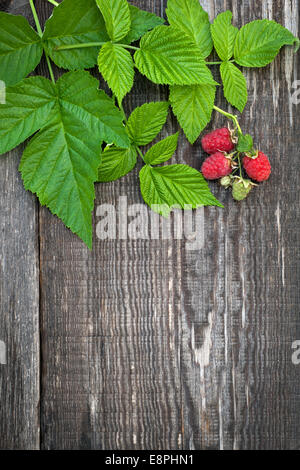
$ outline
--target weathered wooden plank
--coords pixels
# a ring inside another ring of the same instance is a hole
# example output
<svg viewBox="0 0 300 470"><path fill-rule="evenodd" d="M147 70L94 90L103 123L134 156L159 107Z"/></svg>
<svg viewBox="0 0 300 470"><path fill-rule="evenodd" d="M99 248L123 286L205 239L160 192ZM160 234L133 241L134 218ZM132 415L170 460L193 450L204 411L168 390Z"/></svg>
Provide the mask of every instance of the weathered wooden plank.
<svg viewBox="0 0 300 470"><path fill-rule="evenodd" d="M0 340L5 342L6 364L0 363L0 449L39 449L39 295L38 234L37 206L34 197L25 192L17 168L21 153L21 147L6 156L0 157L0 188L1 194L0 241Z"/></svg>
<svg viewBox="0 0 300 470"><path fill-rule="evenodd" d="M39 449L39 307L39 257L38 234L38 214L36 201L33 196L25 192L18 170L18 165L22 151L21 147L0 158L0 188L1 194L0 229L1 247L0 266L1 270L0 279L0 337L5 355L4 360L0 361L0 449ZM12 2L2 2L2 8L12 12L16 11ZM22 7L19 3L18 8Z"/></svg>
<svg viewBox="0 0 300 470"><path fill-rule="evenodd" d="M39 258L38 235L38 216L37 205L34 197L25 191L18 170L18 164L22 151L21 147L0 158L0 312L0 338L3 349L0 361L0 449L39 449Z"/></svg>
<svg viewBox="0 0 300 470"><path fill-rule="evenodd" d="M18 168L23 146L5 155L0 157L0 247L0 338L4 355L0 361L0 449L39 449L39 370L40 359L39 344L39 254L38 231L38 213L36 199L24 190ZM9 12L26 14L28 11L23 2L14 2L2 1L1 9Z"/></svg>
<svg viewBox="0 0 300 470"><path fill-rule="evenodd" d="M299 74L299 59L286 49L271 67L247 72L249 87L249 102L241 121L242 127L254 136L257 144L271 156L273 167L273 178L251 195L247 202L236 204L230 198L218 193L226 206L225 211L205 210L205 246L201 253L189 253L183 263L183 291L184 297L182 357L182 375L184 406L184 448L259 449L298 448L300 439L299 386L299 371L291 361L292 344L299 336L299 195L296 189L299 184L299 113L291 101L292 84ZM232 9L238 26L250 20L260 18L274 18L298 34L298 2L279 1L257 2L213 1L201 2L213 16L227 8ZM211 128L225 122L216 116ZM219 92L219 106L226 106Z"/></svg>
<svg viewBox="0 0 300 470"><path fill-rule="evenodd" d="M169 241L159 242L126 240L106 241L95 240L92 254L46 210L42 209L40 214L41 224L41 256L42 294L41 298L43 358L42 417L42 448L76 449L80 448L107 449L176 448L181 445L181 396L179 362L180 318L177 305L180 300L177 289L179 272L176 265L177 247ZM116 183L97 185L96 207L102 203L118 204L119 196L127 196L128 205L142 202L138 187L138 170ZM146 101L165 99L167 93L139 78L132 96L124 103L127 112ZM145 1L134 3L153 12L153 2ZM47 5L40 5L44 12L50 10ZM160 14L160 7L156 1L156 12ZM95 216L95 227L100 218Z"/></svg>
<svg viewBox="0 0 300 470"><path fill-rule="evenodd" d="M201 251L190 252L181 241L96 241L91 254L45 209L40 210L41 244L41 302L43 375L42 392L42 447L48 449L104 448L108 449L215 448L293 448L299 446L299 375L291 360L291 346L300 330L298 311L299 295L298 249L299 243L299 211L297 189L297 171L291 172L287 163L282 169L282 157L298 170L299 140L299 118L289 98L299 61L293 69L291 51L283 51L274 66L247 72L250 100L241 122L272 157L274 172L271 181L252 194L248 201L240 205L234 203L227 194L212 185L214 191L226 205L225 211L211 208L205 210L205 246ZM237 26L253 18L272 17L298 32L294 16L298 6L297 1L229 2L202 1L212 17L226 8L233 8ZM117 206L120 196L127 196L129 204L141 202L136 171L118 182L98 186L96 206L104 202ZM138 78L135 90L124 104L127 111L148 100L166 99L167 91ZM204 157L199 144L191 147L181 135L177 160L199 168ZM160 14L167 3L145 1L132 2L141 7ZM52 7L40 3L40 12L45 18ZM224 119L216 115L210 128L224 124ZM171 117L167 127L169 133L178 128ZM217 104L227 107L220 90Z"/></svg>

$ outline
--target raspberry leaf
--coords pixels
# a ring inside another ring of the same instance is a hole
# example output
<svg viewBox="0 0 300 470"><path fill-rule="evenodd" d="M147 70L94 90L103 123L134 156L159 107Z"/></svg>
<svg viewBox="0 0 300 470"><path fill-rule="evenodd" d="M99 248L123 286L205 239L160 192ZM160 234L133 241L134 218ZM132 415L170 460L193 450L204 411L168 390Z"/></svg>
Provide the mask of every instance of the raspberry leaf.
<svg viewBox="0 0 300 470"><path fill-rule="evenodd" d="M140 172L140 180L141 192L145 202L150 206L152 210L167 217L173 206L184 208L187 204L191 208L195 208L203 206L216 206L223 207L221 203L212 195L207 183L201 173L187 165L177 164L175 165L169 165L161 167L152 167L149 165L145 165Z"/></svg>
<svg viewBox="0 0 300 470"><path fill-rule="evenodd" d="M251 152L253 149L253 139L251 135L247 134L240 136L238 141L237 150L242 153L249 152Z"/></svg>
<svg viewBox="0 0 300 470"><path fill-rule="evenodd" d="M153 82L159 84L176 84L180 85L191 84L215 84L214 80L210 71L205 64L198 47L195 44L184 32L172 26L158 26L152 31L143 36L140 43L140 49L135 53L134 57L136 65L140 72Z"/></svg>
<svg viewBox="0 0 300 470"><path fill-rule="evenodd" d="M175 26L186 31L190 35L196 39L197 35L197 29L200 23L205 23L209 24L209 15L203 8L200 4L198 0L168 0L166 11L167 16L170 24Z"/></svg>
<svg viewBox="0 0 300 470"><path fill-rule="evenodd" d="M97 58L99 51L99 47L79 48L64 50L57 50L58 47L78 44L90 42L104 42L110 40L106 30L104 20L94 0L65 0L54 9L52 16L45 22L45 29L43 37L43 43L46 51L56 65L68 70L79 70L87 68L92 68L97 62Z"/></svg>
<svg viewBox="0 0 300 470"><path fill-rule="evenodd" d="M168 0L167 8L166 11L169 23L187 34L190 38L200 49L201 53L204 58L208 57L212 51L213 45L210 29L210 25L208 13L204 11L198 0Z"/></svg>
<svg viewBox="0 0 300 470"><path fill-rule="evenodd" d="M123 149L113 146L107 146L102 154L102 159L101 164L99 168L98 175L98 182L108 182L116 180L124 176L130 172L135 166L137 161L137 151L133 145L127 149Z"/></svg>
<svg viewBox="0 0 300 470"><path fill-rule="evenodd" d="M126 36L126 37L122 39L122 42L128 44L138 40L147 32L151 30L157 26L164 24L164 19L159 17L154 14L140 9L132 5L129 5L130 12L131 24L130 30Z"/></svg>
<svg viewBox="0 0 300 470"><path fill-rule="evenodd" d="M199 136L202 131L210 121L215 99L216 87L211 85L194 85L190 86L170 86L170 100L173 111L179 122L187 138L192 145Z"/></svg>
<svg viewBox="0 0 300 470"><path fill-rule="evenodd" d="M104 18L107 30L111 40L116 42L119 41L127 35L130 29L131 23L130 12L128 2L125 0L96 0L96 4L97 4Z"/></svg>
<svg viewBox="0 0 300 470"><path fill-rule="evenodd" d="M211 26L211 30L214 46L221 60L228 61L232 57L234 50L234 43L238 32L238 28L234 27L231 23L232 19L232 11L227 11L218 15Z"/></svg>
<svg viewBox="0 0 300 470"><path fill-rule="evenodd" d="M51 113L51 118L47 123L33 138L25 149L20 165L20 169L24 183L26 189L36 193L42 205L46 205L58 217L91 248L92 244L92 226L91 213L95 196L94 189L94 183L98 177L98 168L100 163L101 147L101 140L126 141L126 134L120 136L116 131L122 130L122 119L121 114L114 106L111 100L102 92L98 90L98 81L87 72L69 72L61 77L56 84L57 98L55 105L55 112Z"/></svg>
<svg viewBox="0 0 300 470"><path fill-rule="evenodd" d="M40 36L36 33L25 18L21 16L14 16L8 13L0 12L0 78L7 86L16 84L19 82L35 69L42 57L43 49Z"/></svg>
<svg viewBox="0 0 300 470"><path fill-rule="evenodd" d="M117 96L119 102L120 104L124 97L131 89L133 85L134 75L134 64L130 53L122 47L117 44L113 44L109 41L101 48L98 59L99 71L102 73L103 77L107 82L113 93Z"/></svg>
<svg viewBox="0 0 300 470"><path fill-rule="evenodd" d="M129 148L130 142L125 128L123 125L123 118L122 114L114 105L112 99L107 96L103 90L98 90L99 82L86 71L79 71L75 72L70 72L65 74L58 80L57 85L60 106L70 110L70 114L73 114L82 120L82 125L87 126L95 132L93 140L103 141L115 144L123 148Z"/></svg>
<svg viewBox="0 0 300 470"><path fill-rule="evenodd" d="M145 154L144 159L145 163L149 164L154 165L160 164L168 160L172 157L175 152L177 148L178 140L179 133L177 132L176 134L169 136L152 146L149 151Z"/></svg>
<svg viewBox="0 0 300 470"><path fill-rule="evenodd" d="M152 103L146 103L133 111L128 120L127 129L130 139L137 145L143 146L151 142L158 134L161 130L167 119L169 105L168 102L156 102Z"/></svg>
<svg viewBox="0 0 300 470"><path fill-rule="evenodd" d="M25 188L38 195L41 205L47 206L53 214L57 215L64 223L68 227L84 241L91 250L92 244L92 226L91 213L95 196L94 183L97 179L97 171L100 161L100 144L95 141L93 133L82 125L79 119L75 119L72 114L72 124L68 121L68 116L64 109L60 118L58 114L51 123L36 134L24 151L20 165L20 169ZM76 131L76 138L72 137Z"/></svg>
<svg viewBox="0 0 300 470"><path fill-rule="evenodd" d="M5 104L0 104L0 155L11 150L24 141L46 124L56 103L57 98L55 85L44 77L30 77L25 79L17 85L6 88L6 100Z"/></svg>
<svg viewBox="0 0 300 470"><path fill-rule="evenodd" d="M213 43L211 35L210 26L210 24L202 23L198 25L198 42L197 44L200 50L200 52L203 58L207 58L211 53L213 48Z"/></svg>
<svg viewBox="0 0 300 470"><path fill-rule="evenodd" d="M224 95L229 102L231 104L237 108L241 112L243 111L248 99L247 86L246 79L241 71L233 64L229 62L223 62L220 67L221 76L224 88Z"/></svg>
<svg viewBox="0 0 300 470"><path fill-rule="evenodd" d="M256 20L243 26L237 34L234 51L234 56L235 60L239 65L249 67L262 67L267 65L272 62L283 45L292 45L298 41L298 40L292 33L282 26L274 21L265 19L263 20Z"/></svg>

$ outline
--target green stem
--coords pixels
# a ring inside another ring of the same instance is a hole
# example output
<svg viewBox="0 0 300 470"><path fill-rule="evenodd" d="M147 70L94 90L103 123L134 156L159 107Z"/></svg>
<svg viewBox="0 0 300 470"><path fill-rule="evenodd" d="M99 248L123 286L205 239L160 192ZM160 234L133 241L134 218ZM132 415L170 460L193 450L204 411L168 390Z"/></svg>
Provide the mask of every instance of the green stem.
<svg viewBox="0 0 300 470"><path fill-rule="evenodd" d="M224 62L222 61L217 61L213 62L206 62L206 65L220 65ZM235 62L234 60L230 60L227 62L231 63Z"/></svg>
<svg viewBox="0 0 300 470"><path fill-rule="evenodd" d="M238 130L239 135L241 135L243 134L237 118L237 117L221 109L216 106L215 106L212 108L226 117L232 120L235 124Z"/></svg>
<svg viewBox="0 0 300 470"><path fill-rule="evenodd" d="M135 50L139 50L139 48L134 46L123 44L117 43L116 45L129 49Z"/></svg>
<svg viewBox="0 0 300 470"><path fill-rule="evenodd" d="M122 102L117 104L119 104L119 107L122 112L124 116L125 123L127 124L128 121L123 107ZM135 147L138 153L144 162L144 156L141 150L138 145L135 145ZM115 98L115 96L113 93L113 98Z"/></svg>
<svg viewBox="0 0 300 470"><path fill-rule="evenodd" d="M242 174L242 168L240 156L240 153L238 153L238 160L239 166L240 178L243 179Z"/></svg>
<svg viewBox="0 0 300 470"><path fill-rule="evenodd" d="M93 47L98 47L102 46L106 44L106 42L91 42L89 43L84 43L68 45L63 45L56 48L57 51L72 49L86 48ZM121 46L121 47L134 50L140 50L137 47L124 44L122 44L116 43L115 45Z"/></svg>
<svg viewBox="0 0 300 470"><path fill-rule="evenodd" d="M144 156L142 152L138 146L137 145L135 146L137 151L144 162Z"/></svg>
<svg viewBox="0 0 300 470"><path fill-rule="evenodd" d="M124 116L124 120L127 125L127 123L128 121L123 107L122 102L119 102L117 99L119 107L122 112ZM113 96L115 96L114 94Z"/></svg>
<svg viewBox="0 0 300 470"><path fill-rule="evenodd" d="M118 102L119 109L120 109L124 116L124 120L127 125L127 123L128 121L121 101L121 103ZM139 146L135 145L134 146L135 148L138 153L144 162L144 156ZM112 97L115 102L116 98L116 97L113 93Z"/></svg>
<svg viewBox="0 0 300 470"><path fill-rule="evenodd" d="M43 34L39 20L34 4L33 0L29 0L29 1L36 26L39 36L41 37L44 35ZM55 83L55 79L53 71L49 57L46 52L47 51L44 51L51 79L53 83Z"/></svg>
<svg viewBox="0 0 300 470"><path fill-rule="evenodd" d="M90 43L86 43L67 45L63 45L56 48L57 51L64 50L74 49L81 48L85 48L102 46L107 42L92 42Z"/></svg>
<svg viewBox="0 0 300 470"><path fill-rule="evenodd" d="M38 33L40 36L41 38L43 34L38 17L34 4L33 0L29 0L29 1L31 8L32 12L35 22Z"/></svg>
<svg viewBox="0 0 300 470"><path fill-rule="evenodd" d="M49 71L52 82L55 84L55 79L51 63L49 57L45 51L45 55Z"/></svg>
<svg viewBox="0 0 300 470"><path fill-rule="evenodd" d="M59 6L59 3L54 0L47 0L47 1L56 7Z"/></svg>

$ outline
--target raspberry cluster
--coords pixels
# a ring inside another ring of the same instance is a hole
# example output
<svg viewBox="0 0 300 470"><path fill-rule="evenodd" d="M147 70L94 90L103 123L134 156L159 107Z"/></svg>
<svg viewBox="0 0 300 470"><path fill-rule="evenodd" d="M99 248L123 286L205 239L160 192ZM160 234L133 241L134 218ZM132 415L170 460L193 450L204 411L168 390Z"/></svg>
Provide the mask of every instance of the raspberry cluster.
<svg viewBox="0 0 300 470"><path fill-rule="evenodd" d="M237 138L235 136L236 131L231 131L226 128L217 129L203 137L202 142L202 146L204 151L210 155L203 162L201 170L204 177L208 180L220 180L221 185L226 188L232 187L232 195L235 200L240 201L246 198L252 189L259 183L269 179L271 172L271 166L268 158L262 151L255 151L251 147L245 152L239 151L239 139L244 137L239 131ZM243 178L245 172L250 179Z"/></svg>

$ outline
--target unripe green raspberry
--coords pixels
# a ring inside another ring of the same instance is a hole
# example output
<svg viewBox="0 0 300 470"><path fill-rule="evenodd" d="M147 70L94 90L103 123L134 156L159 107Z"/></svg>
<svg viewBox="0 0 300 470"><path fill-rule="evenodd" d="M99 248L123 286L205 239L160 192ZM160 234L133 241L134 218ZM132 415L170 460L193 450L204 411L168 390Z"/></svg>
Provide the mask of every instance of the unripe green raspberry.
<svg viewBox="0 0 300 470"><path fill-rule="evenodd" d="M253 187L253 183L249 180L236 179L233 183L232 186L232 194L233 198L237 201L241 201L245 199L248 195Z"/></svg>
<svg viewBox="0 0 300 470"><path fill-rule="evenodd" d="M226 176L220 179L220 181L221 186L222 186L226 189L231 186L232 182L232 178L230 176Z"/></svg>

